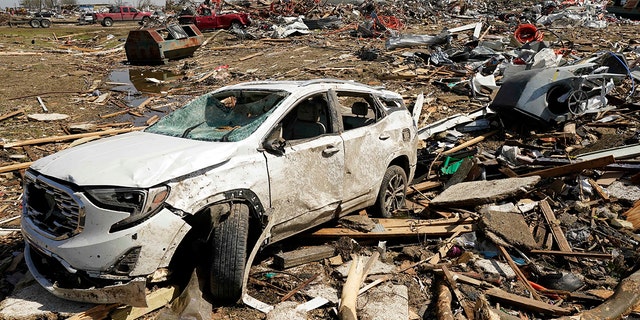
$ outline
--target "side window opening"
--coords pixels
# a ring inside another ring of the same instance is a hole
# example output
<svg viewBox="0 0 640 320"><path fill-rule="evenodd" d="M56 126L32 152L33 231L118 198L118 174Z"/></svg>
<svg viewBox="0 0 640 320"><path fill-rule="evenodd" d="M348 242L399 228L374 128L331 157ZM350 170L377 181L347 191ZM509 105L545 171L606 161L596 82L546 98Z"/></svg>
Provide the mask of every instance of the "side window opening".
<svg viewBox="0 0 640 320"><path fill-rule="evenodd" d="M323 95L319 94L304 99L297 104L287 116L282 120L283 134L284 140L293 140L313 138L324 134L333 132L328 111L328 104Z"/></svg>
<svg viewBox="0 0 640 320"><path fill-rule="evenodd" d="M373 98L367 94L358 95L358 94L343 92L337 92L338 100L340 105L338 108L344 126L344 130L349 130L373 124L382 118L382 114L378 109Z"/></svg>

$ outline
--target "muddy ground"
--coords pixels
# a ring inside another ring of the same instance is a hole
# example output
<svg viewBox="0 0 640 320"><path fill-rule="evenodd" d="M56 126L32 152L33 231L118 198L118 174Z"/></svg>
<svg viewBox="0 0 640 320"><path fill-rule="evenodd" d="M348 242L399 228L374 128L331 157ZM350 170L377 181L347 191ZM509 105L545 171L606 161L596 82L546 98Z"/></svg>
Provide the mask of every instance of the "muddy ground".
<svg viewBox="0 0 640 320"><path fill-rule="evenodd" d="M0 138L2 143L68 134L76 124L88 124L116 128L145 125L145 121L154 115L162 115L193 97L224 85L253 80L280 79L304 79L327 77L358 81L369 84L382 85L403 94L409 106L418 92L424 92L438 98L426 108L431 114L428 122L453 114L475 109L482 103L451 92L444 92L427 81L403 80L385 76L403 62L402 53L421 49L388 51L384 50L384 39L364 39L351 36L348 31L315 31L308 35L273 41L241 39L225 31L204 33L208 43L196 52L195 56L159 66L132 66L127 63L124 50L116 50L125 40L129 30L137 28L137 24L123 24L110 28L93 25L80 26L56 23L51 29L0 26L0 71L2 82L0 86L0 116L21 109L23 113L0 122ZM611 25L606 29L565 28L554 30L556 35L573 43L577 54L606 50L617 51L620 42L635 39L640 32L640 25ZM0 221L16 216L20 213L21 172L0 173ZM0 150L0 166L32 161L67 147L70 142L63 142ZM245 306L226 307L214 306L214 319L259 319L265 316L260 312ZM476 22L472 19L453 19L443 23L421 22L409 25L403 32L421 34L436 34L444 28ZM409 286L410 308L415 313L431 303L432 293L421 290L420 285L408 277L397 281ZM0 261L15 256L22 250L22 239L18 232L0 238ZM14 276L0 279L0 300L9 294L27 271L23 261L13 271ZM41 98L49 112L69 115L65 120L45 122L30 120L26 114L44 113L37 97ZM137 80L139 89L125 84L121 90L116 88L139 72L164 81L160 86ZM254 286L254 295L268 302L277 301L283 294L272 289ZM375 61L362 61L355 54L360 48L377 49L381 56ZM500 21L491 21L493 28L488 35L508 35L513 32L507 24ZM285 289L292 289L298 280L284 272L275 283ZM109 116L128 107L135 107L143 101L148 102L143 112ZM284 243L268 252L295 248L296 239ZM323 309L313 313L312 318L323 319L332 317ZM321 264L310 266L309 275L330 267ZM105 92L110 94L104 102L96 103L96 99ZM257 263L269 264L269 256L266 252ZM18 226L16 220L2 226L8 228ZM453 43L464 43L464 34ZM295 296L293 300L300 301L304 298ZM554 36L549 35L549 40L555 41ZM398 246L403 243L389 243Z"/></svg>

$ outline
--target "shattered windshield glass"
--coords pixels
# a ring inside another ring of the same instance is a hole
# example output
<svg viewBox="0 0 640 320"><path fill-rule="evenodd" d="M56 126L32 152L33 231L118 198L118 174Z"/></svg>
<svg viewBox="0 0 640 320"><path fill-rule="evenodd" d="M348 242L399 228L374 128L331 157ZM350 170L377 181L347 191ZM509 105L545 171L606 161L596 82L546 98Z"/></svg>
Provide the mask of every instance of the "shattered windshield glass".
<svg viewBox="0 0 640 320"><path fill-rule="evenodd" d="M226 141L233 142L243 140L254 132L276 108L289 93L285 91L245 90L231 90L215 93L211 93L200 96L183 107L166 116L145 130L147 132L204 141Z"/></svg>

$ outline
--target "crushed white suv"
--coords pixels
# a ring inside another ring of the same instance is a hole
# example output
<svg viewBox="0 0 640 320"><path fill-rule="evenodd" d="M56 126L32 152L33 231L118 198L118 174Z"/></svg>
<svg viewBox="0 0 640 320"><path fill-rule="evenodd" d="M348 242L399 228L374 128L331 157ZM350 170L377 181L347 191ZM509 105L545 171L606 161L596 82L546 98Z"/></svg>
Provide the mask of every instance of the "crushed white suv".
<svg viewBox="0 0 640 320"><path fill-rule="evenodd" d="M144 130L107 138L68 149L36 161L25 174L22 229L26 244L25 257L30 271L41 285L57 296L71 300L99 303L123 303L135 306L146 306L145 291L152 284L160 285L190 272L197 265L206 267L211 298L235 302L242 293L246 270L256 249L365 207L378 216L389 217L403 205L407 185L414 175L417 158L417 133L415 120L397 93L353 82L329 79L306 81L271 81L246 83L224 87L195 99Z"/></svg>

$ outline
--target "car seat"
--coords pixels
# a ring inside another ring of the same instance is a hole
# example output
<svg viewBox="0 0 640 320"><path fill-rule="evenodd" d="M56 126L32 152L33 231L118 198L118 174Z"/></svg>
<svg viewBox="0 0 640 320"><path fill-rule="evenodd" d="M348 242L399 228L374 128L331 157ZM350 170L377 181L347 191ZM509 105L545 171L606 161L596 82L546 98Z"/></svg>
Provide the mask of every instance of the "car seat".
<svg viewBox="0 0 640 320"><path fill-rule="evenodd" d="M297 117L292 128L292 139L303 139L318 136L326 133L326 127L320 122L321 104L315 101L307 101L297 106Z"/></svg>

